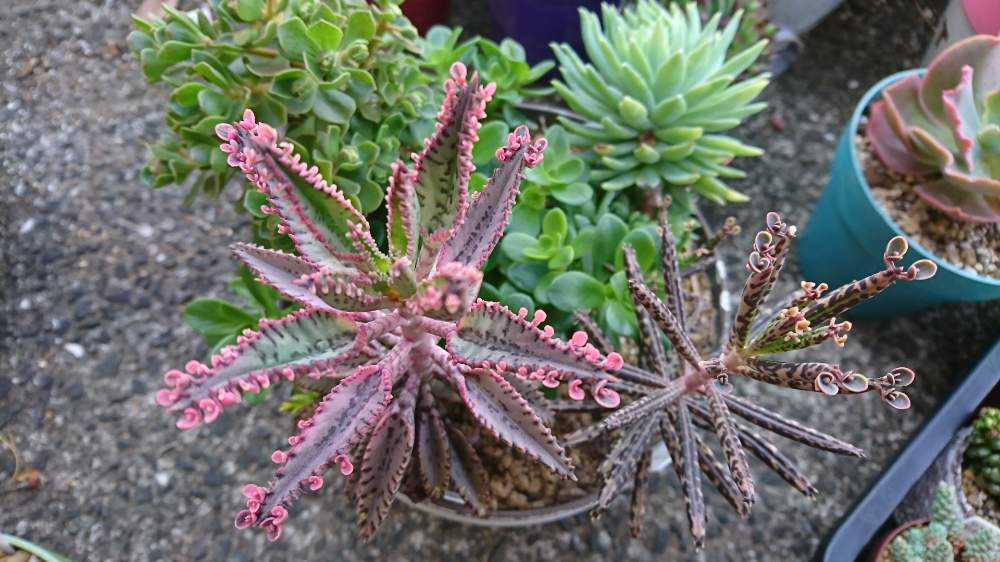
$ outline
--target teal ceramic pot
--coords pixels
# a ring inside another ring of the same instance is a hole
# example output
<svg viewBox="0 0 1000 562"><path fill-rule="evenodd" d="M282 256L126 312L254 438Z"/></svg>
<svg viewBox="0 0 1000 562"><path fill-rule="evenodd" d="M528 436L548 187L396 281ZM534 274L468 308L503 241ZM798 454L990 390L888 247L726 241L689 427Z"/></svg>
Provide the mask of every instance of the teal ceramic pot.
<svg viewBox="0 0 1000 562"><path fill-rule="evenodd" d="M832 288L876 272L882 264L882 255L887 241L896 235L904 236L909 243L910 249L901 265L905 266L919 259L928 258L938 265L937 274L932 279L918 282L900 282L848 313L852 318L885 318L951 302L1000 299L1000 280L974 274L943 261L904 234L873 197L862 171L853 141L861 118L870 102L888 85L920 70L912 70L891 75L879 82L866 93L856 108L839 141L832 165L831 178L797 244L800 265L806 279L817 282L827 282Z"/></svg>

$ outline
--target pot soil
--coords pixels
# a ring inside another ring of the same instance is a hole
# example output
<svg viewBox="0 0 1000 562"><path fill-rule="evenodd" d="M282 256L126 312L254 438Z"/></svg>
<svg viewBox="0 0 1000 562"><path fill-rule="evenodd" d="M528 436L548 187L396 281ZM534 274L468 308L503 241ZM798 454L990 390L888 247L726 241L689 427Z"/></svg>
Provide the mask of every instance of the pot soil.
<svg viewBox="0 0 1000 562"><path fill-rule="evenodd" d="M956 220L929 205L916 194L914 189L920 182L915 178L899 174L886 167L874 153L866 136L860 130L855 137L855 148L866 180L874 197L897 226L911 238L932 252L934 256L973 274L1000 279L1000 223L978 223Z"/></svg>

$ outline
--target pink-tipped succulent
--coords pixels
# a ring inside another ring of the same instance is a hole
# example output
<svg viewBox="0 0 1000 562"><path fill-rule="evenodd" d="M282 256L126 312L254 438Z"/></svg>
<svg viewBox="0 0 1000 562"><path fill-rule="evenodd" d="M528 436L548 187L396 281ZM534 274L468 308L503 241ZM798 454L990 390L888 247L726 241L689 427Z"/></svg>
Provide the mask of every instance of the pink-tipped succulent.
<svg viewBox="0 0 1000 562"><path fill-rule="evenodd" d="M640 365L624 365L611 385L634 399L596 424L568 435L564 441L571 447L620 428L619 438L599 470L605 480L595 515L599 514L631 479L634 483L632 499L632 533L640 533L651 447L659 437L666 443L684 494L691 532L697 546L701 546L707 531L701 481L705 477L742 516L747 516L756 496L745 449L798 490L811 497L817 492L809 481L773 443L746 426L745 422L824 451L860 457L864 454L850 444L772 412L734 394L730 379L743 377L783 387L831 395L849 395L873 392L894 409L907 409L911 403L902 389L914 381L914 371L900 366L873 380L833 364L768 359L767 355L803 349L828 341L844 346L850 322L834 318L899 281L915 281L930 278L937 270L930 260L919 260L907 268L897 266L908 248L903 237L890 239L884 255L885 270L828 292L825 284L806 283L767 314L761 312L795 236L795 227L782 222L776 212L767 214L766 229L757 233L747 264L748 276L726 341L718 352L706 357L696 348L683 295L671 231L663 215L662 236L664 300L648 287L630 247L625 250L626 274L639 321ZM721 443L722 463L695 430L696 426L715 434ZM661 330L675 353L668 354L661 340ZM572 404L556 404L556 410L572 410ZM594 323L582 322L590 330L596 330ZM595 333L594 341L607 341Z"/></svg>
<svg viewBox="0 0 1000 562"><path fill-rule="evenodd" d="M936 57L923 76L911 75L887 87L880 100L872 104L867 134L877 155L885 165L899 173L920 178L916 193L929 204L958 219L979 222L1000 222L1000 37L977 35L956 43Z"/></svg>
<svg viewBox="0 0 1000 562"><path fill-rule="evenodd" d="M404 478L422 483L421 493L435 499L452 488L480 513L488 490L476 452L461 434L450 430L438 396L450 393L492 435L565 477L574 478L571 461L537 412L546 409L533 384L557 385L568 381L581 399L584 386L601 405L616 406L619 396L606 385L623 362L617 354L602 355L579 334L566 343L554 338L543 313L513 312L497 304L477 300L482 267L503 231L525 169L541 161L545 139L532 140L525 126L516 129L496 154L501 163L484 189L475 195L468 194L472 144L494 85L479 86L477 74L467 79L465 66L454 64L436 130L421 153L413 155L414 169L396 162L387 192L388 248L384 252L373 239L366 220L335 187L326 183L315 167L308 167L276 131L247 112L241 122L216 127L229 161L268 198L264 211L280 217L280 228L294 242L298 255L238 243L232 250L265 282L305 308L278 321L264 321L206 364L194 361L165 375L167 386L156 395L158 403L182 414L177 424L183 430L214 419L226 408L239 402L242 394L298 377L329 378L339 381L288 441L290 446L271 455L278 468L268 486L246 486L247 507L236 516L236 527L261 526L272 541L278 538L292 502L303 491L320 489L327 467L336 466L344 475L359 471L349 490L357 505L361 535L369 539L383 519ZM301 198L326 198L327 216L313 216Z"/></svg>

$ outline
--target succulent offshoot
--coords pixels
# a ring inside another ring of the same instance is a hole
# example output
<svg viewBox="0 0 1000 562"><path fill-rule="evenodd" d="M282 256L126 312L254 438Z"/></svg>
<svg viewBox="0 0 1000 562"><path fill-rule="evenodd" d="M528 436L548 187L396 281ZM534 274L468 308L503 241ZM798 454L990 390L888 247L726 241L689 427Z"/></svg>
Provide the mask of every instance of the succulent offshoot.
<svg viewBox="0 0 1000 562"><path fill-rule="evenodd" d="M757 233L747 263L747 278L731 327L718 353L704 356L694 344L682 289L673 233L664 219L661 224L664 298L660 298L647 284L630 247L625 252L626 273L640 328L640 365L624 365L617 374L622 381L608 383L633 398L627 404L595 424L572 433L564 441L573 446L620 429L618 440L601 469L605 482L595 514L599 514L631 478L636 494L645 488L645 452L658 439L665 441L683 491L691 533L697 547L703 544L707 528L701 481L708 480L742 517L747 515L755 500L755 487L747 461L748 454L756 457L796 489L810 497L818 493L807 477L769 440L751 429L752 425L821 450L862 458L865 454L856 447L762 407L735 393L734 380L746 378L792 389L829 395L876 394L892 408L907 409L911 403L903 390L915 381L913 370L899 366L876 378L841 369L839 365L817 362L793 362L768 358L772 354L808 348L829 341L843 347L851 327L850 322L838 320L839 315L899 281L918 281L932 277L937 269L929 260L920 260L905 268L898 265L908 249L904 238L890 239L884 254L884 270L830 291L826 285L802 282L801 289L781 300L776 312L763 316L761 311L776 281L797 230L772 212L767 214L765 229ZM696 427L717 435L723 456L720 460L695 431ZM632 496L632 533L640 533L643 501ZM673 354L666 353L663 336L671 343ZM595 324L583 322L589 331L599 330Z"/></svg>
<svg viewBox="0 0 1000 562"><path fill-rule="evenodd" d="M476 73L469 77L463 64L453 65L434 135L425 141L423 151L413 155L413 168L395 162L387 191L388 249L376 245L366 219L335 186L329 184L266 124L247 111L241 121L215 127L230 165L239 168L267 200L262 211L280 218L280 230L292 240L298 255L237 243L232 250L262 280L304 308L277 321L265 320L205 364L195 361L167 373L156 402L182 414L177 426L183 430L215 420L223 410L240 402L244 393L302 377L339 379L288 442L291 447L273 452L276 475L266 486L248 485L244 490L248 505L236 516L236 527L263 527L271 541L279 537L293 501L305 490L318 491L330 466L347 475L359 470L361 475L348 486L357 505L361 535L367 540L381 523L404 478L422 482L426 495L439 498L445 489L455 489L481 514L488 489L476 451L457 433L448 431L438 389L450 387L480 424L495 437L566 478L575 478L572 463L544 421L552 414L530 389L532 382L551 387L570 382L578 399L588 392L600 405L615 406L619 395L607 385L623 362L618 353L601 354L581 333L565 342L555 338L542 313L513 312L496 303L477 300L483 266L503 232L524 171L542 161L545 139L532 139L525 127L518 127L495 153L499 163L487 185L475 196L468 193L472 149L494 85L480 86ZM325 198L328 217L317 217L298 199L301 192Z"/></svg>

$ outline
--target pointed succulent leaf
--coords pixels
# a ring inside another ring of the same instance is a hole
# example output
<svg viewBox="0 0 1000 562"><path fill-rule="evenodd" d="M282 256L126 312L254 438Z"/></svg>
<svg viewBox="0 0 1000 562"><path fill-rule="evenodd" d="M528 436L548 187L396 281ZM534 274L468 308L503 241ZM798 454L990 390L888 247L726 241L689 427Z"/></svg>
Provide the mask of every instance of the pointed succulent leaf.
<svg viewBox="0 0 1000 562"><path fill-rule="evenodd" d="M312 293L329 307L348 312L361 312L378 310L392 307L395 303L392 298L382 292L378 282L369 273L354 268L339 267L335 268L324 268L295 280L295 284Z"/></svg>
<svg viewBox="0 0 1000 562"><path fill-rule="evenodd" d="M390 256L394 258L406 257L413 263L416 259L417 245L420 233L420 213L419 202L417 198L412 173L400 160L392 164L392 170L386 195L387 225Z"/></svg>
<svg viewBox="0 0 1000 562"><path fill-rule="evenodd" d="M483 190L477 194L465 213L462 222L455 229L455 233L443 244L436 263L456 262L479 269L484 264L502 235L517 195L525 167L534 167L541 161L547 143L543 138L532 142L526 126L521 126L509 135L506 145L496 150L500 164Z"/></svg>
<svg viewBox="0 0 1000 562"><path fill-rule="evenodd" d="M649 474L651 465L652 451L648 446L639 461L635 473L630 504L629 519L630 535L634 538L638 538L641 536L645 511L646 497L648 493L649 481Z"/></svg>
<svg viewBox="0 0 1000 562"><path fill-rule="evenodd" d="M316 166L309 168L293 150L291 143L277 144L277 132L266 123L257 123L252 111L247 110L242 120L233 125L221 124L216 129L216 133L224 142L220 147L228 156L229 165L240 169L253 184L267 197L269 206L264 212L277 214L281 220L280 231L288 234L302 257L320 265L339 267L346 262L385 261L371 236L367 220L358 212L338 189L325 181Z"/></svg>
<svg viewBox="0 0 1000 562"><path fill-rule="evenodd" d="M722 395L713 383L709 383L704 386L713 426L722 446L723 455L728 463L731 475L748 507L755 502L755 490L752 476L739 437L735 424Z"/></svg>
<svg viewBox="0 0 1000 562"><path fill-rule="evenodd" d="M304 287L294 282L301 277L315 272L315 267L312 263L297 256L280 251L257 246L252 244L236 243L231 246L233 253L254 272L260 281L278 290L282 295L307 307L321 310L334 311L335 309Z"/></svg>
<svg viewBox="0 0 1000 562"><path fill-rule="evenodd" d="M690 415L686 406L682 406L666 417L661 417L659 427L663 438L671 455L676 475L682 486L690 532L697 548L703 545L706 532L706 517L699 462L699 453Z"/></svg>
<svg viewBox="0 0 1000 562"><path fill-rule="evenodd" d="M275 540L280 536L283 522L287 517L290 504L302 493L303 488L318 489L322 484L322 474L330 464L339 463L342 473L349 474L354 470L348 456L353 446L367 437L392 398L391 391L396 373L378 366L368 366L360 368L334 388L323 400L312 417L301 425L303 429L300 434L292 438L294 443L289 451L276 451L271 458L280 466L268 487L248 486L244 493L248 496L247 508L236 515L236 526L241 529L252 525L265 529L269 540Z"/></svg>
<svg viewBox="0 0 1000 562"><path fill-rule="evenodd" d="M306 310L293 313L277 321L262 319L256 332L250 331L239 337L236 345L223 348L218 355L212 358L210 367L195 361L188 362L184 372L172 369L164 377L168 386L157 393L157 402L174 410L183 410L183 417L176 423L180 429L188 429L202 422L215 421L222 409L239 402L241 395L246 392L254 393L284 378L290 379L307 374L318 377L356 354L356 324L347 318L318 310Z"/></svg>
<svg viewBox="0 0 1000 562"><path fill-rule="evenodd" d="M473 417L499 440L547 466L564 477L575 479L572 463L550 430L532 410L529 404L500 374L487 370L476 370L466 375L454 374L449 380L456 389Z"/></svg>
<svg viewBox="0 0 1000 562"><path fill-rule="evenodd" d="M712 449L705 444L700 437L696 437L698 448L698 461L703 475L708 482L712 484L740 516L744 518L750 514L749 506L724 464L716 458Z"/></svg>
<svg viewBox="0 0 1000 562"><path fill-rule="evenodd" d="M747 399L727 395L725 398L728 408L735 414L760 427L814 448L841 454L864 458L864 452L852 445L834 437L784 417L777 413L752 403Z"/></svg>
<svg viewBox="0 0 1000 562"><path fill-rule="evenodd" d="M451 455L446 431L439 412L435 406L429 388L425 385L421 393L421 404L418 417L417 440L417 448L419 471L424 490L432 500L440 500L450 483L451 470L450 465Z"/></svg>
<svg viewBox="0 0 1000 562"><path fill-rule="evenodd" d="M603 484L598 497L598 502L592 514L598 515L604 511L610 503L625 487L635 472L636 466L646 450L650 438L657 424L658 416L650 415L628 428L616 442L611 451L599 467L598 472L603 478Z"/></svg>
<svg viewBox="0 0 1000 562"><path fill-rule="evenodd" d="M437 119L436 131L425 143L424 149L413 157L415 186L420 212L420 226L422 234L439 243L447 238L455 224L461 221L467 205L468 185L471 172L475 169L471 154L480 120L485 116L485 106L495 90L495 85L479 86L478 75L474 73L468 81L466 66L457 61L450 69L451 79L445 83L445 98Z"/></svg>
<svg viewBox="0 0 1000 562"><path fill-rule="evenodd" d="M488 477L481 459L462 433L453 428L448 431L448 445L450 480L452 486L476 515L483 516L486 512L486 504L489 499Z"/></svg>
<svg viewBox="0 0 1000 562"><path fill-rule="evenodd" d="M377 423L365 448L357 490L358 523L363 541L370 539L385 518L394 499L409 463L413 448L415 435L414 412L416 398L411 390L404 389L399 397Z"/></svg>
<svg viewBox="0 0 1000 562"><path fill-rule="evenodd" d="M620 356L614 352L604 358L594 347L586 345L585 336L576 336L567 343L553 337L551 328L541 329L537 326L544 320L544 314L537 311L533 322L525 318L527 310L516 316L500 304L479 300L458 323L458 328L448 339L448 349L455 360L472 367L483 367L535 378L546 379L557 384L563 378L577 378L591 381L606 378L608 373L616 371L621 365Z"/></svg>
<svg viewBox="0 0 1000 562"><path fill-rule="evenodd" d="M423 281L417 289L415 296L406 303L407 309L412 313L440 320L459 320L469 309L475 300L482 282L482 272L477 268L465 266L456 262L449 262L438 267L432 275Z"/></svg>

